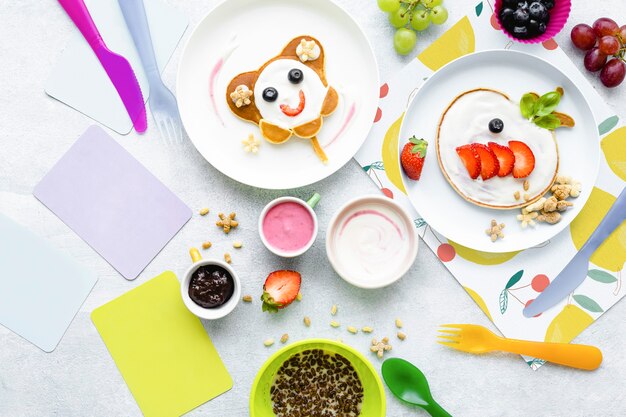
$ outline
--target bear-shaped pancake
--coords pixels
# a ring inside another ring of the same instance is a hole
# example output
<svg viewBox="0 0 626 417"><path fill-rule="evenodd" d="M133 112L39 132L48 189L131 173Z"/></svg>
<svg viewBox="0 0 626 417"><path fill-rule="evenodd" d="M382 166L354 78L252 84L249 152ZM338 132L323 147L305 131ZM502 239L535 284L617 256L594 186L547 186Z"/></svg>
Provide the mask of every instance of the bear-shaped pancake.
<svg viewBox="0 0 626 417"><path fill-rule="evenodd" d="M325 59L323 47L316 38L306 35L293 38L278 55L270 59L255 71L240 73L231 80L226 90L226 99L230 109L236 116L259 126L262 136L268 141L275 144L284 143L293 136L311 140L314 150L323 162L327 162L327 158L316 137L323 124L323 118L335 111L338 105L339 98L335 89L328 85L325 74Z"/></svg>

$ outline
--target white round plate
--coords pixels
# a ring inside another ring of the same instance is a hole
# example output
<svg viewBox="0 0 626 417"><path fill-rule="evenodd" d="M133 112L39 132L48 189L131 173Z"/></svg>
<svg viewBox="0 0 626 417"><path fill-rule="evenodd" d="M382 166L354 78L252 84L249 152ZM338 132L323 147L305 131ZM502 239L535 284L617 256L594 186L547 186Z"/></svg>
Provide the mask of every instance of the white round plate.
<svg viewBox="0 0 626 417"><path fill-rule="evenodd" d="M402 175L410 199L419 213L430 226L448 239L475 250L496 253L518 251L544 243L566 228L584 206L595 183L599 167L600 150L597 124L589 105L576 85L558 69L542 59L525 53L508 50L492 50L467 55L449 63L430 77L417 92L408 106L401 128L399 145L400 149L412 135L426 139L430 144L420 181L413 181ZM445 178L438 163L435 144L437 128L442 114L455 97L466 91L478 88L489 88L504 92L514 101L519 101L522 95L531 91L541 94L554 90L558 86L564 87L564 94L557 110L571 115L575 121L575 128L558 128L556 132L560 158L559 173L571 176L582 182L582 192L578 198L571 200L575 205L563 213L561 221L554 225L539 223L534 227L522 228L516 217L520 213L520 209L498 210L481 207L468 202L454 191ZM492 242L485 232L493 218L505 225L505 238Z"/></svg>
<svg viewBox="0 0 626 417"><path fill-rule="evenodd" d="M376 60L369 42L356 22L341 8L329 0L227 0L216 7L202 19L191 35L183 51L177 75L177 96L182 121L192 142L205 159L224 174L244 184L267 189L284 189L301 187L323 179L334 173L352 158L364 141L371 127L378 106L379 81ZM313 151L310 141L294 137L284 144L273 145L262 139L257 126L236 117L230 110L226 101L226 88L231 79L239 73L256 70L269 59L279 54L287 43L300 35L310 35L318 39L324 48L327 80L340 94L339 106L333 114L325 118L323 128L317 136L329 159L328 164L323 164ZM262 140L258 154L245 153L242 142L251 133ZM214 81L215 107L209 93L211 74L218 61L226 56L224 63ZM355 112L351 122L341 130L353 103Z"/></svg>

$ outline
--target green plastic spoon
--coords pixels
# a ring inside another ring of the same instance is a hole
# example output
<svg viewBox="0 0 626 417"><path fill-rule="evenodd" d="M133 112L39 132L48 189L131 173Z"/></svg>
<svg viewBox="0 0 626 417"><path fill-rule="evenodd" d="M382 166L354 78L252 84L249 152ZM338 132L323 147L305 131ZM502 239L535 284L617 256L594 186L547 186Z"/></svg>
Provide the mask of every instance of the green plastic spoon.
<svg viewBox="0 0 626 417"><path fill-rule="evenodd" d="M442 408L433 398L430 391L427 379L419 369L409 362L405 360L397 358L391 358L384 361L382 365L382 375L385 382L392 393L398 398L406 403L418 406L422 408L434 417L452 417L449 413Z"/></svg>

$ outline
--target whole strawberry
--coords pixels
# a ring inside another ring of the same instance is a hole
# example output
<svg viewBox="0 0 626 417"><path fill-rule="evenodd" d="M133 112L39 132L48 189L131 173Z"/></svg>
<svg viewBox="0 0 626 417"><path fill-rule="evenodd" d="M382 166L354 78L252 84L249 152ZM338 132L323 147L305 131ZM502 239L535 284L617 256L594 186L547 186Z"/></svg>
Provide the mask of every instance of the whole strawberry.
<svg viewBox="0 0 626 417"><path fill-rule="evenodd" d="M409 178L413 180L419 180L420 178L427 150L428 142L423 139L417 139L414 135L403 148L401 154L401 164L404 171Z"/></svg>

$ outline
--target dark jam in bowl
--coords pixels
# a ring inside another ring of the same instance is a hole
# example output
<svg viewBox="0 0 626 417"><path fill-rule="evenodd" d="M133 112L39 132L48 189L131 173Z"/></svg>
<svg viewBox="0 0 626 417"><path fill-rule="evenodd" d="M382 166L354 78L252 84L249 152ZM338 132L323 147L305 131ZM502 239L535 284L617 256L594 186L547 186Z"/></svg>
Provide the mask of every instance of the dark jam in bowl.
<svg viewBox="0 0 626 417"><path fill-rule="evenodd" d="M234 281L230 273L222 267L217 265L201 265L193 273L190 281L189 290L189 295L192 301L203 308L215 308L223 305L231 298L234 292Z"/></svg>

